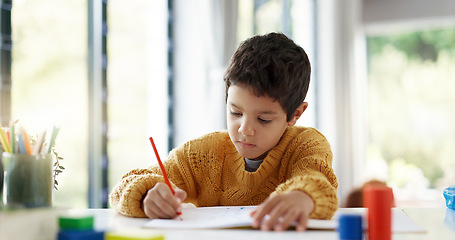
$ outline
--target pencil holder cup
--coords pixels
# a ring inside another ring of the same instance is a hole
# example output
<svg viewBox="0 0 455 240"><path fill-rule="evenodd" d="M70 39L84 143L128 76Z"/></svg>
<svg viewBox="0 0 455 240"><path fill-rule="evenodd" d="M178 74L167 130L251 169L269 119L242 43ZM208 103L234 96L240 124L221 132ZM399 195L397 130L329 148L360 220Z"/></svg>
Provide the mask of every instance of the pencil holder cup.
<svg viewBox="0 0 455 240"><path fill-rule="evenodd" d="M5 175L4 180L4 187L3 191L6 208L20 208L49 207L52 203L53 177L53 173L52 169L53 159L51 154L41 155L33 156L35 155L15 154L4 152L2 155L2 163Z"/></svg>

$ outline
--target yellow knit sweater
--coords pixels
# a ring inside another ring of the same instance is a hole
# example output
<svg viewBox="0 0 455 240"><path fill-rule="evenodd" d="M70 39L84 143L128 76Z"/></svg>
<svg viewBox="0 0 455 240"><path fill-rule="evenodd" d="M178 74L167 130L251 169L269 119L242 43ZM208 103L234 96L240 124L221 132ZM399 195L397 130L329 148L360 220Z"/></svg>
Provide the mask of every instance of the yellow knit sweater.
<svg viewBox="0 0 455 240"><path fill-rule="evenodd" d="M308 194L314 200L315 206L310 218L328 219L332 217L338 206L337 189L338 185L337 180L332 168L332 155L329 143L323 135L314 128L295 127L288 127L277 146L270 151L256 172L246 172L244 159L239 155L231 141L227 132L215 132L190 141L171 151L168 158L164 163L166 170L173 185L186 191L188 196L185 202L190 202L199 207L208 206L214 206L257 205L264 201L269 195L289 192L293 190L300 190ZM157 181L164 181L157 164L147 169L135 169L124 175L121 180L114 188L109 197L111 206L121 214L134 217L146 217L141 207L141 201L148 190L152 188Z"/></svg>

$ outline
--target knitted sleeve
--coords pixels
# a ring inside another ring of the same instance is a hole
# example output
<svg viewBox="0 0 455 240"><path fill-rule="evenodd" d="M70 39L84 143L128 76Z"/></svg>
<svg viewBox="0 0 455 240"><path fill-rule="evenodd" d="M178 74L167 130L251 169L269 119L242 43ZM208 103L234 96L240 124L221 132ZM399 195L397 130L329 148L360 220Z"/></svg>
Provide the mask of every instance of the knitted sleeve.
<svg viewBox="0 0 455 240"><path fill-rule="evenodd" d="M141 202L146 192L154 186L156 182L163 181L162 176L155 173L149 169L135 169L124 175L120 181L113 189L109 196L109 199L111 207L121 214L132 217L147 217L141 207Z"/></svg>
<svg viewBox="0 0 455 240"><path fill-rule="evenodd" d="M330 219L334 214L338 207L337 189L338 185L337 179L332 168L332 154L329 143L321 133L314 131L311 135L305 134L298 135L290 144L296 145L290 155L290 159L287 177L288 180L278 186L273 194L284 193L295 190L299 190L308 194L313 200L315 205L310 217L318 219Z"/></svg>
<svg viewBox="0 0 455 240"><path fill-rule="evenodd" d="M146 216L141 206L142 199L149 189L153 188L156 183L164 181L159 168L158 165L154 165L147 169L135 169L124 175L117 185L113 189L109 195L109 199L111 207L121 214L132 217L146 217ZM187 192L194 188L188 168L188 166L182 158L183 146L170 152L170 154L167 160L163 164L169 177L171 184L175 187L181 188Z"/></svg>

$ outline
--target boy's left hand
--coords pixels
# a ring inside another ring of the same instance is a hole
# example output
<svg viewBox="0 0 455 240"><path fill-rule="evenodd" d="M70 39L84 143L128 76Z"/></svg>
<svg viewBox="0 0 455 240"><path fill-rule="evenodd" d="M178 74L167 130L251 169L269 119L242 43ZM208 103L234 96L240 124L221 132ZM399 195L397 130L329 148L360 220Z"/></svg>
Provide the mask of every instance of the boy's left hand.
<svg viewBox="0 0 455 240"><path fill-rule="evenodd" d="M314 208L314 203L310 196L301 191L296 190L283 194L279 194L269 197L255 210L250 214L253 219L252 226L256 228L261 228L261 230L270 231L268 230L282 231L286 230L293 222L297 222L296 229L298 231L305 231L307 222L311 213ZM266 215L270 215L268 219L264 219Z"/></svg>

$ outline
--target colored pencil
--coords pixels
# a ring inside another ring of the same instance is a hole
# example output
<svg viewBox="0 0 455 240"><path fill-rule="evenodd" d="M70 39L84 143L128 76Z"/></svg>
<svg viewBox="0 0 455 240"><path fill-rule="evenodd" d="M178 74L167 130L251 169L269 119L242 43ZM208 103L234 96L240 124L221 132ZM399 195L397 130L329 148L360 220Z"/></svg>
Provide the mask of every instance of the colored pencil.
<svg viewBox="0 0 455 240"><path fill-rule="evenodd" d="M40 154L41 150L45 140L46 132L45 130L39 137L37 142L33 151L33 155L36 155Z"/></svg>
<svg viewBox="0 0 455 240"><path fill-rule="evenodd" d="M21 132L23 137L23 140L25 148L25 154L30 155L32 154L31 143L30 144L30 139L25 129L21 126L20 129Z"/></svg>
<svg viewBox="0 0 455 240"><path fill-rule="evenodd" d="M15 122L13 121L12 120L10 124L11 138L11 153L16 153L16 147L17 149L16 141L15 126Z"/></svg>
<svg viewBox="0 0 455 240"><path fill-rule="evenodd" d="M162 163L156 147L154 141L152 137L149 138L155 153L157 160L163 176L165 182L171 191L173 195L175 192L172 187L167 174L165 170L164 166ZM180 217L181 213L181 212L177 212L177 213Z"/></svg>
<svg viewBox="0 0 455 240"><path fill-rule="evenodd" d="M10 154L11 150L11 149L8 143L8 140L6 136L5 132L4 132L2 127L0 123L0 139L1 143L3 146L5 152L9 152Z"/></svg>
<svg viewBox="0 0 455 240"><path fill-rule="evenodd" d="M26 154L26 151L23 137L22 133L19 133L18 136L18 153L21 154Z"/></svg>
<svg viewBox="0 0 455 240"><path fill-rule="evenodd" d="M48 154L51 153L51 150L55 143L55 140L60 129L59 127L55 126L54 126L52 130L50 142L48 147L47 152Z"/></svg>

